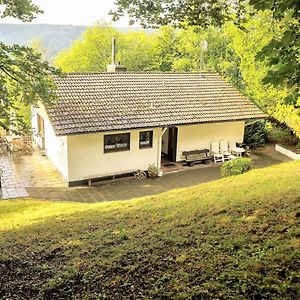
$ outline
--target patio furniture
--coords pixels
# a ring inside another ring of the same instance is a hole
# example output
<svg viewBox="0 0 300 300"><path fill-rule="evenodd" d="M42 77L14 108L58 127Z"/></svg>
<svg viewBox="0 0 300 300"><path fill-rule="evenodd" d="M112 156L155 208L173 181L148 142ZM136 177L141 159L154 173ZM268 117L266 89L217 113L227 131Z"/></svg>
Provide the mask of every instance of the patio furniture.
<svg viewBox="0 0 300 300"><path fill-rule="evenodd" d="M232 154L229 149L228 145L228 141L226 140L221 140L220 143L220 149L223 154L224 158L224 161L233 159L234 157L233 158Z"/></svg>
<svg viewBox="0 0 300 300"><path fill-rule="evenodd" d="M3 149L5 146L6 153L10 156L15 152L20 151L23 153L32 153L34 150L32 143L32 139L31 136L16 136L12 135L10 136L6 136L3 142Z"/></svg>
<svg viewBox="0 0 300 300"><path fill-rule="evenodd" d="M209 149L202 149L200 150L186 151L182 152L182 153L185 158L185 162L191 167L195 165L193 164L200 163L208 164L211 158L208 154L209 154Z"/></svg>
<svg viewBox="0 0 300 300"><path fill-rule="evenodd" d="M211 146L211 150L215 164L217 162L224 162L224 156L222 152L221 153L219 146L219 142L217 141L213 141L215 142L212 142Z"/></svg>
<svg viewBox="0 0 300 300"><path fill-rule="evenodd" d="M11 135L12 136L7 136L5 137L7 144L7 152L9 156L12 156L13 153L17 151L22 150L22 140L21 136L17 136Z"/></svg>
<svg viewBox="0 0 300 300"><path fill-rule="evenodd" d="M245 153L245 149L240 147L237 147L236 145L237 143L233 141L229 141L229 146L231 153L239 157L240 157Z"/></svg>
<svg viewBox="0 0 300 300"><path fill-rule="evenodd" d="M121 172L123 173L117 172L109 173L104 176L101 177L97 176L91 176L83 178L80 181L81 184L85 184L87 183L89 187L99 184L104 183L110 182L114 182L115 180L136 179L135 173L136 175L137 170L136 169L134 170L130 170L126 172ZM69 187L74 186L71 182L71 185L69 182ZM77 184L78 186L79 182L75 182L75 186Z"/></svg>

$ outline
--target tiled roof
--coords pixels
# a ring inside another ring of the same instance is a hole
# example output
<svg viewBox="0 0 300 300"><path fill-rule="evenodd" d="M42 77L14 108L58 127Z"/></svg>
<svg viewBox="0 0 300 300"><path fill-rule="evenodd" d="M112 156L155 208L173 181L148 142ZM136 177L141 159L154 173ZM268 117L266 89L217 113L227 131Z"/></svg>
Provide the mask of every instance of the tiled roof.
<svg viewBox="0 0 300 300"><path fill-rule="evenodd" d="M122 72L120 73L68 73L65 77L55 78L58 88L58 94L60 98L57 104L47 109L52 124L57 135L62 135L141 128L161 127L166 126L215 122L252 119L266 117L250 100L244 97L232 86L215 73L140 73Z"/></svg>

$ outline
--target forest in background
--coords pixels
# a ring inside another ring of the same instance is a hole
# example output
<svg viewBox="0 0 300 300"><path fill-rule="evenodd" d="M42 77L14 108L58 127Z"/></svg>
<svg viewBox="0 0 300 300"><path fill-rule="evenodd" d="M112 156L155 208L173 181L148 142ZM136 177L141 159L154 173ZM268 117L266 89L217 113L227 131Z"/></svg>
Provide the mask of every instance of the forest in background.
<svg viewBox="0 0 300 300"><path fill-rule="evenodd" d="M175 1L163 0L143 1L115 0L116 10L110 12L114 21L128 13L130 25L137 22L146 28L161 28L156 31L122 32L104 24L99 24L86 30L81 38L73 43L70 48L59 53L54 63L64 71L103 71L110 58L110 43L112 35L118 37L119 45L118 60L127 65L129 71L192 71L207 70L216 71L233 83L244 95L251 99L274 120L286 126L300 138L300 89L299 85L300 77L300 8L297 0L276 0L264 1L259 0L227 1ZM0 126L6 130L16 127L24 118L18 116L20 112L19 105L27 107L41 101L46 105L52 104L58 99L52 75L60 75L61 71L49 63L49 49L43 52L44 61L40 52L44 41L35 40L30 47L15 44L11 45L0 42L1 62L0 67L1 95ZM33 4L31 0L14 1L2 0L3 8L0 12L0 18L11 16L25 22L31 22L38 14L43 13L39 7ZM201 52L200 43L205 39L208 43L208 49ZM173 29L165 25L170 25L178 29Z"/></svg>
<svg viewBox="0 0 300 300"><path fill-rule="evenodd" d="M227 22L221 27L210 27L203 29L196 27L189 27L185 29L175 29L170 26L163 26L154 32L136 31L123 32L106 24L99 24L86 30L80 39L73 42L69 48L59 53L54 62L55 66L60 68L65 72L97 72L106 70L106 66L111 60L111 37L117 37L117 60L127 67L128 71L156 71L167 72L216 71L228 80L264 111L269 114L272 119L284 125L299 137L300 133L299 99L294 97L294 92L285 84L275 86L270 83L265 82L265 77L274 67L269 64L271 58L265 57L257 59L262 49L268 45L273 38L281 34L282 28L271 23L270 11L264 11L248 18L242 28L233 22ZM207 50L202 49L200 43L207 40Z"/></svg>
<svg viewBox="0 0 300 300"><path fill-rule="evenodd" d="M18 44L19 45L30 46L34 42L38 41L47 51L48 58L51 62L58 53L64 49L69 47L73 41L79 39L83 33L88 29L88 26L74 25L64 25L42 24L8 24L4 23L0 25L0 41L8 45ZM120 31L127 31L127 28L119 28ZM131 30L138 30L136 27Z"/></svg>
<svg viewBox="0 0 300 300"><path fill-rule="evenodd" d="M210 27L203 29L199 27L189 27L185 29L175 29L170 26L163 26L156 30L114 28L109 24L99 23L92 27L65 25L44 25L28 24L24 25L0 24L0 40L9 44L18 43L30 46L43 53L43 57L65 72L97 72L106 70L106 66L111 60L111 37L117 37L117 60L126 66L129 71L157 71L166 72L215 71L222 75L275 120L287 127L284 133L277 133L290 139L290 134L286 134L289 130L300 137L300 119L298 107L300 100L288 97L294 93L285 85L274 87L271 83L264 83L264 78L271 68L267 57L258 61L257 57L263 48L276 36L280 35L282 29L270 22L270 11L263 11L249 18L242 28L233 22L227 22L221 27ZM207 50L202 49L200 43L207 40ZM25 123L29 123L30 115L25 113ZM254 134L258 130L257 125L250 134ZM19 113L23 116L24 108ZM257 124L260 128L262 124Z"/></svg>
<svg viewBox="0 0 300 300"><path fill-rule="evenodd" d="M62 25L36 24L0 24L0 41L8 45L17 44L27 46L31 45L33 41L39 41L48 52L50 62L62 49L69 47L72 41L80 38L82 33L87 30L88 26Z"/></svg>

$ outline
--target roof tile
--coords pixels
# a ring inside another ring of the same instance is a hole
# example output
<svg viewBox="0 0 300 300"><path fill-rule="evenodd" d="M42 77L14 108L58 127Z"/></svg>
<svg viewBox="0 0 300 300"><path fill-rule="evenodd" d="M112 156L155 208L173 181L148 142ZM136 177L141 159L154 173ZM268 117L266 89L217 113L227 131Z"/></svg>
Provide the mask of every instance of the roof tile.
<svg viewBox="0 0 300 300"><path fill-rule="evenodd" d="M118 73L69 73L62 77L55 77L58 89L59 101L53 106L46 108L57 135L62 135L119 130L125 130L139 128L146 128L227 121L252 119L265 117L261 110L255 106L252 102L243 96L232 86L216 73L141 73L122 72Z"/></svg>

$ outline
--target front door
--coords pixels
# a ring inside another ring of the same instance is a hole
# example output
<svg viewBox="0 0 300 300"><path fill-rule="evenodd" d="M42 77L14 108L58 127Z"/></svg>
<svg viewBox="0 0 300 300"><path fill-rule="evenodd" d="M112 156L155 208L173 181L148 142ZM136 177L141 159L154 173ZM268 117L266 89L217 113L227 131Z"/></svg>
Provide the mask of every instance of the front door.
<svg viewBox="0 0 300 300"><path fill-rule="evenodd" d="M171 127L173 128L168 128L168 159L172 161L172 162L176 162L177 146L177 142L178 128L176 127Z"/></svg>

